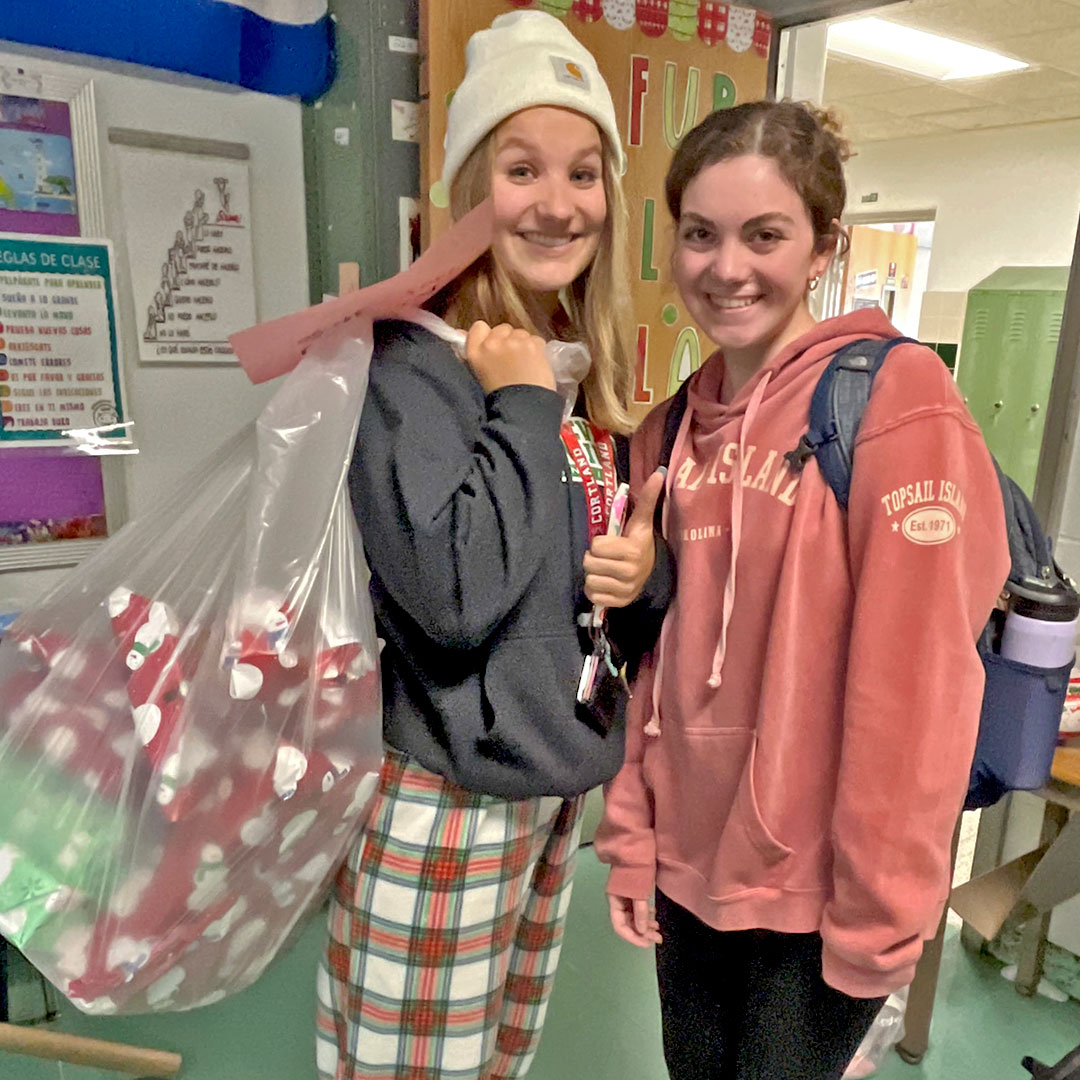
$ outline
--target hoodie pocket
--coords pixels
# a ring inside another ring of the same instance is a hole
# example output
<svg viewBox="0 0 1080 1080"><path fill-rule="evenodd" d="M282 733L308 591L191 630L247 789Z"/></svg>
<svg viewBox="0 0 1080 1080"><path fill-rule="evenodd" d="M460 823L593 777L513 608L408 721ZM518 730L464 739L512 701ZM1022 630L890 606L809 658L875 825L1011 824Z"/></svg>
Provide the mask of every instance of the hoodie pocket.
<svg viewBox="0 0 1080 1080"><path fill-rule="evenodd" d="M786 861L794 851L778 839L763 819L758 800L757 739L751 734L749 749L729 822L720 837L709 876L709 890L712 897L719 900L736 896L752 889L775 887L780 884L786 871Z"/></svg>
<svg viewBox="0 0 1080 1080"><path fill-rule="evenodd" d="M487 660L481 682L482 733L474 748L481 757L535 777L529 781L547 792L576 793L611 779L622 763L625 696L613 702L609 728L602 732L588 711L576 704L576 687L583 657L576 632L538 635L501 640Z"/></svg>
<svg viewBox="0 0 1080 1080"><path fill-rule="evenodd" d="M793 850L776 838L761 816L755 785L756 737L749 729L690 729L673 736L666 735L645 760L646 779L655 794L655 816L658 858L660 862L677 863L693 868L707 882L709 894L718 899L750 889L769 885Z"/></svg>
<svg viewBox="0 0 1080 1080"><path fill-rule="evenodd" d="M736 799L740 779L750 753L754 733L744 728L699 728L667 733L646 752L643 771L656 800L654 816L659 862L673 862L692 867L708 879L715 859L718 843L729 822Z"/></svg>
<svg viewBox="0 0 1080 1080"><path fill-rule="evenodd" d="M740 793L744 795L745 812L740 815L748 836L768 866L772 866L793 854L793 850L775 837L762 816L757 795L757 740L755 735L751 742L750 752L743 782L740 786Z"/></svg>

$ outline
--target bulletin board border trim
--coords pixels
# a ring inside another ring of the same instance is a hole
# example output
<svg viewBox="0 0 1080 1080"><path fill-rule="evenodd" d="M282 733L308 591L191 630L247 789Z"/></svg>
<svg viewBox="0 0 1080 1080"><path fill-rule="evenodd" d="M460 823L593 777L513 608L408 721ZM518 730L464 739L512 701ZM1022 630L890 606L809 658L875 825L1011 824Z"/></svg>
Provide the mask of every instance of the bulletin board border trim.
<svg viewBox="0 0 1080 1080"><path fill-rule="evenodd" d="M76 565L97 552L108 540L104 538L91 540L64 540L38 544L13 545L0 547L0 572L62 568Z"/></svg>
<svg viewBox="0 0 1080 1080"><path fill-rule="evenodd" d="M244 161L249 161L251 157L250 148L247 144L127 128L109 127L107 140L114 145Z"/></svg>
<svg viewBox="0 0 1080 1080"><path fill-rule="evenodd" d="M92 79L75 78L36 71L33 62L7 52L0 51L0 81L8 94L65 102L69 107L73 156L75 160L80 236L90 238L107 237L104 196L94 84Z"/></svg>

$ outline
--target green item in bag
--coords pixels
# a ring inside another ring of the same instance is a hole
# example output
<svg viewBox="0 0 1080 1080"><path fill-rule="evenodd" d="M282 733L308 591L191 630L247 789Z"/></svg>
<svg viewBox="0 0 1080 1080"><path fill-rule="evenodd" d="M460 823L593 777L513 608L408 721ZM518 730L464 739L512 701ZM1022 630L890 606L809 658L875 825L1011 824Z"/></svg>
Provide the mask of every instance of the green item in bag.
<svg viewBox="0 0 1080 1080"><path fill-rule="evenodd" d="M97 896L114 872L124 838L124 811L100 800L77 778L63 772L42 759L10 752L0 755L0 932L21 950L52 915L65 910L76 895Z"/></svg>

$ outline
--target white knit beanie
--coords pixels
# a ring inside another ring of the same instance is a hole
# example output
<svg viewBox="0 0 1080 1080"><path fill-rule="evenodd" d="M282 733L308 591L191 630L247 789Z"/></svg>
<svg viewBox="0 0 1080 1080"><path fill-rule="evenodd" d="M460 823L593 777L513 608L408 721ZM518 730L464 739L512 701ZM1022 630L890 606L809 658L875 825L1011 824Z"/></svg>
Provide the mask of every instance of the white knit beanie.
<svg viewBox="0 0 1080 1080"><path fill-rule="evenodd" d="M609 140L621 172L626 168L611 95L592 56L558 18L540 11L516 11L497 16L489 28L472 34L466 49L466 73L449 104L442 181L446 192L464 161L483 138L503 120L524 108L544 105L559 106L574 110L592 119Z"/></svg>

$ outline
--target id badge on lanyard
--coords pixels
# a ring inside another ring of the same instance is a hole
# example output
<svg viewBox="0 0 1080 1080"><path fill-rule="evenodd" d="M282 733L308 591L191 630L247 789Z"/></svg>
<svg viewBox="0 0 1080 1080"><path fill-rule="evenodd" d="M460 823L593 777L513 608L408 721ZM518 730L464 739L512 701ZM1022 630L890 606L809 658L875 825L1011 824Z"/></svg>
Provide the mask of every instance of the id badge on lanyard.
<svg viewBox="0 0 1080 1080"><path fill-rule="evenodd" d="M561 435L575 470L582 482L588 511L589 546L597 537L614 529L615 535L621 530L629 494L623 484L616 493L617 482L611 436L589 424L604 478L604 488L601 492L590 462L572 425L567 424L562 427ZM625 685L625 675L616 665L604 627L604 619L590 616L589 629L594 649L584 660L577 690L577 702L595 707L601 698L610 693L610 680L619 680Z"/></svg>

